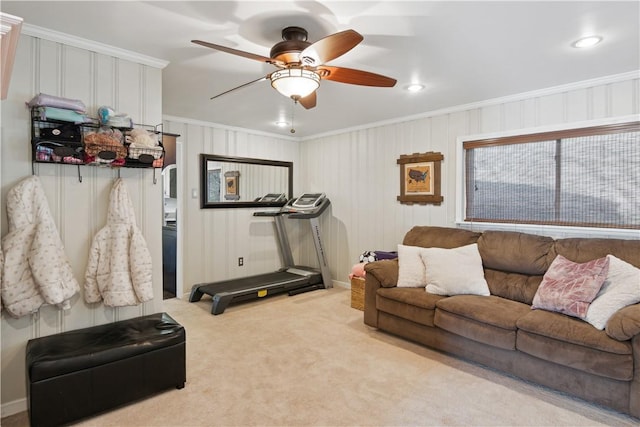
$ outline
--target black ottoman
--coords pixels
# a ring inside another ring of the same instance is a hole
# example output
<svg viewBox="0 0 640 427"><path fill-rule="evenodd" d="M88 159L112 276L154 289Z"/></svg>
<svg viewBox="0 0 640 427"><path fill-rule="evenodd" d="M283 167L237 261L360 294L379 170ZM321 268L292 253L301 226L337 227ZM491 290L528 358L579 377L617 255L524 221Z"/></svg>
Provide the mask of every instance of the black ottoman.
<svg viewBox="0 0 640 427"><path fill-rule="evenodd" d="M86 417L173 387L183 388L186 380L186 349L184 328L165 312L28 340L26 351L27 397L31 426L57 426Z"/></svg>

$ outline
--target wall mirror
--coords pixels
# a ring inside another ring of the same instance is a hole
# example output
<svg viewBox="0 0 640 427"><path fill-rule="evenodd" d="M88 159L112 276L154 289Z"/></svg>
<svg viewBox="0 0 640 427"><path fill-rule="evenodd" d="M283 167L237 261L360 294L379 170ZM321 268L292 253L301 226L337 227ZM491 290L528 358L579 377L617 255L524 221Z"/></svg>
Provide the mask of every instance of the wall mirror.
<svg viewBox="0 0 640 427"><path fill-rule="evenodd" d="M260 159L201 154L201 208L275 207L283 206L289 200L293 198L293 163L289 162ZM280 198L276 197L281 194L285 195ZM265 198L266 194L271 196Z"/></svg>

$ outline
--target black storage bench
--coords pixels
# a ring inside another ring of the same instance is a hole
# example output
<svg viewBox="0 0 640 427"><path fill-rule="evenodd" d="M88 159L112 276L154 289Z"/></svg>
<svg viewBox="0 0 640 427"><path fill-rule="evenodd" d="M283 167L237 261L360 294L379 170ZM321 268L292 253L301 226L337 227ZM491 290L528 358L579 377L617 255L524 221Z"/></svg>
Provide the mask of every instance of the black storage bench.
<svg viewBox="0 0 640 427"><path fill-rule="evenodd" d="M28 340L26 351L27 397L31 426L56 426L78 420L173 387L183 388L186 380L186 348L184 328L164 312Z"/></svg>

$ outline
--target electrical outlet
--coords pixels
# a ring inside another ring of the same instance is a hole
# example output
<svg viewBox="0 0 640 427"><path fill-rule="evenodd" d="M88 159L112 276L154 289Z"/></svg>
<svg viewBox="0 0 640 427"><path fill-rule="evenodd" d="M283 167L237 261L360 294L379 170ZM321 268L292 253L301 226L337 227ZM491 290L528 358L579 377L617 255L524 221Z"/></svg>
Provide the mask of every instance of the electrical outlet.
<svg viewBox="0 0 640 427"><path fill-rule="evenodd" d="M238 266L243 266L244 264L244 259L243 257L239 257L238 260Z"/></svg>

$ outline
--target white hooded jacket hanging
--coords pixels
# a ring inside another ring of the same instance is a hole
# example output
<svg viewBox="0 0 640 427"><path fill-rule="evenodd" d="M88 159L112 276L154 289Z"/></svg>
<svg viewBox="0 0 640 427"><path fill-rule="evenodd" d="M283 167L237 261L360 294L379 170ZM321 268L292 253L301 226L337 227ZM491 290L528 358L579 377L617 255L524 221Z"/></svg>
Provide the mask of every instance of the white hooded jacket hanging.
<svg viewBox="0 0 640 427"><path fill-rule="evenodd" d="M104 304L112 307L137 305L143 302L153 299L152 268L152 259L145 240L135 222L135 212L124 181L118 177L111 191L107 217L107 224L94 237L90 251L85 277L84 296L86 303L95 303L103 300Z"/></svg>
<svg viewBox="0 0 640 427"><path fill-rule="evenodd" d="M9 232L2 240L2 249L4 253L4 262L2 266L2 302L5 309L15 318L37 311L44 303L56 305L63 309L70 308L70 299L81 289L74 276L48 205L46 197L38 176L30 176L13 187L7 194L7 213L9 225Z"/></svg>

